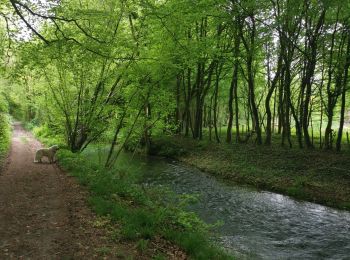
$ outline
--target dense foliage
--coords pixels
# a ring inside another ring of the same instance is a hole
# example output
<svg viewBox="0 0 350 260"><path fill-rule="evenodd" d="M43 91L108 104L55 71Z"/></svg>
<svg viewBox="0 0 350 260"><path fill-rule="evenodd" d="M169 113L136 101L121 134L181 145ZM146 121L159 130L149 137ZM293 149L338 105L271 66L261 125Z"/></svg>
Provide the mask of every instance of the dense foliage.
<svg viewBox="0 0 350 260"><path fill-rule="evenodd" d="M123 224L116 238L137 240L141 248L145 247L148 240L160 236L177 244L194 258L204 259L225 257L224 253L211 246L205 237L208 231L198 218L181 209L163 205L158 193L138 185L130 172L126 177L114 167L121 150L142 146L147 152L178 157L186 153L186 143L190 144L188 158L195 165L210 171L218 171L232 179L297 196L349 209L347 185L347 176L340 174L331 182L332 162L338 163L345 158L335 153L328 157L315 151L310 152L306 159L302 150L297 152L291 147L341 150L350 145L348 133L349 126L350 0L170 0L101 0L0 0L0 55L1 59L0 114L0 154L5 154L9 143L9 125L7 114L26 123L42 141L67 147L60 155L61 164L91 190L90 202L95 211ZM89 147L97 143L108 146L103 161L95 162L97 154L89 158ZM301 169L308 165L310 158L321 160L319 168L310 168L303 177ZM267 150L257 146L264 145L269 146L278 143L284 148L269 149L271 157L265 157ZM336 199L330 200L321 194L319 186ZM182 135L196 140L166 137L162 139L166 135ZM212 140L218 143L227 142L226 146L213 145ZM197 142L206 138L211 142ZM335 187L342 191L333 192Z"/></svg>
<svg viewBox="0 0 350 260"><path fill-rule="evenodd" d="M152 135L160 133L181 134L201 140L206 134L210 140L223 141L218 128L226 127L226 142L252 142L270 145L273 133L280 134L281 145L313 148L317 146L328 149L341 149L348 123L348 73L350 64L349 1L309 1L301 0L241 1L237 0L167 1L144 0L140 1L23 1L12 0L2 2L3 32L3 64L10 83L2 86L11 105L21 108L22 113L16 116L36 124L43 124L63 138L70 150L76 152L84 150L90 143L100 140L109 142L111 146L105 165L109 167L113 165L120 150L130 143L143 145L149 150ZM19 98L18 92L25 94Z"/></svg>

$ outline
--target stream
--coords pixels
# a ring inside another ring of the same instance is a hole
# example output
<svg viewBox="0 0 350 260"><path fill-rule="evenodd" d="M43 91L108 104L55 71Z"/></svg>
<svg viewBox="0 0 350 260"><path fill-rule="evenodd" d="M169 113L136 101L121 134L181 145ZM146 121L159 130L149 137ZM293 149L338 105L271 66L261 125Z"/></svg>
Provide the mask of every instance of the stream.
<svg viewBox="0 0 350 260"><path fill-rule="evenodd" d="M190 210L196 212L206 223L215 223L220 220L224 223L215 230L218 234L218 243L235 255L248 259L350 259L350 212L339 210L308 202L297 201L287 196L265 191L258 191L250 188L231 185L226 184L210 175L195 168L176 161L157 158L141 159L132 159L144 174L144 184L167 187L179 194L199 194L200 198L198 202L190 206ZM130 155L127 161L130 166Z"/></svg>

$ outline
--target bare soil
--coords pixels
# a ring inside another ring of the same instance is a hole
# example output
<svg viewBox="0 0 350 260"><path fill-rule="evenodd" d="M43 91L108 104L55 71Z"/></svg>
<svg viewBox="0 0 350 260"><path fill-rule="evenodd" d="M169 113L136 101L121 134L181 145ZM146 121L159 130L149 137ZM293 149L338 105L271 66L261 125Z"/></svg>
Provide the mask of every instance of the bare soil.
<svg viewBox="0 0 350 260"><path fill-rule="evenodd" d="M0 259L116 259L123 259L128 257L141 258L134 246L112 241L108 221L104 221L94 215L86 204L87 192L81 189L75 180L59 169L57 165L47 163L33 163L35 150L42 146L33 136L22 128L17 122L14 126L11 149L8 159L0 176Z"/></svg>

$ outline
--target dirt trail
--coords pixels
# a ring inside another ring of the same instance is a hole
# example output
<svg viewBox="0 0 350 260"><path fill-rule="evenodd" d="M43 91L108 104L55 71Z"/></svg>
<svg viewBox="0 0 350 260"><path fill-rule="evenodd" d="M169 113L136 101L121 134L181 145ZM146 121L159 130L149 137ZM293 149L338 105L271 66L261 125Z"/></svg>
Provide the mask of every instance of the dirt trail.
<svg viewBox="0 0 350 260"><path fill-rule="evenodd" d="M26 131L17 123L14 127L11 150L7 163L0 176L0 259L82 259L101 258L100 251L104 253L106 258L110 259L112 254L116 258L115 248L111 250L105 247L111 244L107 239L106 231L93 225L97 219L85 203L86 192L82 191L73 178L69 177L55 165L46 163L40 164L33 163L34 153L41 145L31 134ZM119 251L125 251L122 247Z"/></svg>

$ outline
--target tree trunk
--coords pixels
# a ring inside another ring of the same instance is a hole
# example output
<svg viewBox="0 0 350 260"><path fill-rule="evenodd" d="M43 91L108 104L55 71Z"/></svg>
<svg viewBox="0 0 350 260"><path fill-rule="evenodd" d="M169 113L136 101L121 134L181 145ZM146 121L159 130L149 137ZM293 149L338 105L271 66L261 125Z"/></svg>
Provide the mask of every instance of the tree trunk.
<svg viewBox="0 0 350 260"><path fill-rule="evenodd" d="M239 52L240 42L239 31L237 27L236 30L234 44L234 49L233 53L234 57L234 62L232 78L229 93L229 102L228 100L229 115L227 131L227 135L226 139L227 143L231 143L232 139L232 129L234 112L233 109L233 99L236 98L238 83L238 79L239 61L238 56L239 58ZM238 103L236 106L236 139L238 138L237 133L239 137L239 131L237 132L238 118L237 120L238 112ZM240 26L240 21L238 15L236 18L236 27ZM237 100L236 103L238 102Z"/></svg>
<svg viewBox="0 0 350 260"><path fill-rule="evenodd" d="M265 108L267 117L266 124L266 136L265 143L266 145L270 145L271 144L272 126L271 127L272 121L272 115L270 107L270 101L273 94L277 85L277 83L279 80L282 63L282 55L280 52L277 68L276 73L273 80L272 79L271 85L269 88L265 101ZM268 68L268 73L270 73L270 71Z"/></svg>
<svg viewBox="0 0 350 260"><path fill-rule="evenodd" d="M240 136L239 121L239 111L238 96L237 91L238 93L237 89L238 91L238 84L236 88L234 88L235 107L235 118L236 134L236 142L237 144L240 140Z"/></svg>
<svg viewBox="0 0 350 260"><path fill-rule="evenodd" d="M336 144L336 150L339 151L341 150L341 145L343 130L345 114L346 96L347 87L348 81L348 76L350 64L350 37L348 34L348 39L346 57L346 63L344 67L344 71L342 89L341 103L340 122Z"/></svg>
<svg viewBox="0 0 350 260"><path fill-rule="evenodd" d="M219 70L219 66L217 63L216 68L216 77L215 81L214 98L214 123L215 137L217 142L220 143L220 140L217 127L218 111L218 103L219 85L219 76L221 71L221 67Z"/></svg>

